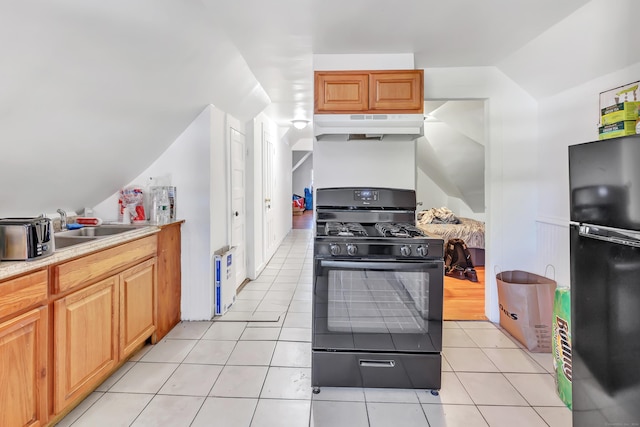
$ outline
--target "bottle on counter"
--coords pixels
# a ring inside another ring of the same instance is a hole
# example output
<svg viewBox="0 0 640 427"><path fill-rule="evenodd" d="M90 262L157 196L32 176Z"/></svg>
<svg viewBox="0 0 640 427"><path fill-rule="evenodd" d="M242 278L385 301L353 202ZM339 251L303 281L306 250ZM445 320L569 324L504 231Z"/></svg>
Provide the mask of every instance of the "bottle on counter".
<svg viewBox="0 0 640 427"><path fill-rule="evenodd" d="M156 201L155 222L158 224L167 224L170 219L170 204L168 192L167 188L163 186L164 187L158 187L154 196L157 197Z"/></svg>

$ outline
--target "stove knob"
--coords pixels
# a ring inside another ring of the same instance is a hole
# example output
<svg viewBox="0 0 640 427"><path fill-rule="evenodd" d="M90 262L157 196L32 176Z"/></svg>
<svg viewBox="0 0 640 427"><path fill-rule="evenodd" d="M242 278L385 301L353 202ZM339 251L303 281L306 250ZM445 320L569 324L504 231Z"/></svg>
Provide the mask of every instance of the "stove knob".
<svg viewBox="0 0 640 427"><path fill-rule="evenodd" d="M417 249L417 254L422 257L426 257L428 253L428 248L425 246L418 246Z"/></svg>
<svg viewBox="0 0 640 427"><path fill-rule="evenodd" d="M341 251L341 249L339 245L337 244L330 244L329 248L330 250L331 255L339 255Z"/></svg>
<svg viewBox="0 0 640 427"><path fill-rule="evenodd" d="M352 256L357 254L358 249L356 245L350 244L348 244L347 247L347 253Z"/></svg>
<svg viewBox="0 0 640 427"><path fill-rule="evenodd" d="M406 256L404 257L411 255L411 248L408 246L405 245L401 247L400 251L402 256Z"/></svg>

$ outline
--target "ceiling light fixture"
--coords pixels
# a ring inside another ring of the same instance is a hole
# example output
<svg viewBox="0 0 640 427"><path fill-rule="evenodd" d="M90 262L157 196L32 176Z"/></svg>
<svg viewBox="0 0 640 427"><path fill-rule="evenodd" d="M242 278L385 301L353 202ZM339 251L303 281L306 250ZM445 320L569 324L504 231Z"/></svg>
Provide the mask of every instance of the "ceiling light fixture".
<svg viewBox="0 0 640 427"><path fill-rule="evenodd" d="M291 122L295 128L300 130L305 128L308 125L309 121L307 120L299 119L295 119L297 120L292 120Z"/></svg>

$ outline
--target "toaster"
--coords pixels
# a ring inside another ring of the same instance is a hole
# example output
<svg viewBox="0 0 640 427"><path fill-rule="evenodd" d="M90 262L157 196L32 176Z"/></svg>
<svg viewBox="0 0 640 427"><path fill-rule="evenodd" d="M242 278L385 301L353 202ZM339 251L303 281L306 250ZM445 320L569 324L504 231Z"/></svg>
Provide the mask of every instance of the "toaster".
<svg viewBox="0 0 640 427"><path fill-rule="evenodd" d="M4 218L0 219L0 260L6 261L13 260L30 260L54 254L54 250L53 231L51 219L42 216L34 218Z"/></svg>

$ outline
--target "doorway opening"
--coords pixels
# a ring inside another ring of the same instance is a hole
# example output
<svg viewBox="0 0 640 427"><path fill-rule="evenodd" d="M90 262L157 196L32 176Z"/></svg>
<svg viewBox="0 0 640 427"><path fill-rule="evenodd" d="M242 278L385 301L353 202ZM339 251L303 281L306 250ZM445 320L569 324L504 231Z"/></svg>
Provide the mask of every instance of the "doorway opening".
<svg viewBox="0 0 640 427"><path fill-rule="evenodd" d="M292 206L292 229L311 229L313 225L313 151L305 149L302 150L292 150L292 199L299 197L303 198L299 202L302 206L302 208Z"/></svg>
<svg viewBox="0 0 640 427"><path fill-rule="evenodd" d="M486 99L436 99L425 101L425 118L424 137L418 139L416 150L416 189L419 212L432 209L448 209L462 224L445 224L436 232L446 242L451 238L462 238L471 251L478 282L445 276L444 291L444 320L475 320L486 319L485 314L484 222L486 217L485 198L485 167L487 123ZM474 231L465 230L465 226L472 227Z"/></svg>

